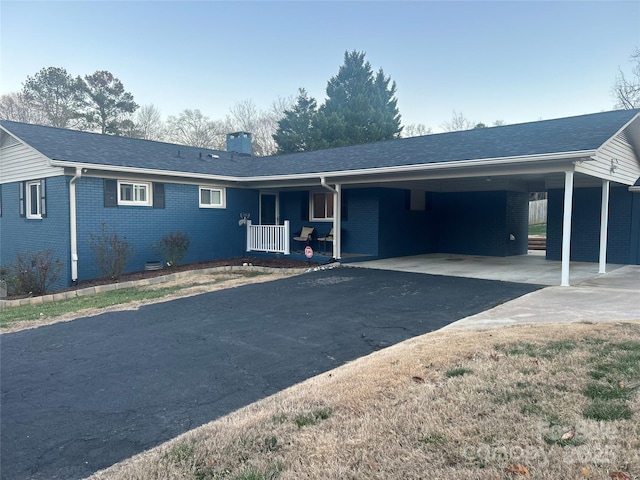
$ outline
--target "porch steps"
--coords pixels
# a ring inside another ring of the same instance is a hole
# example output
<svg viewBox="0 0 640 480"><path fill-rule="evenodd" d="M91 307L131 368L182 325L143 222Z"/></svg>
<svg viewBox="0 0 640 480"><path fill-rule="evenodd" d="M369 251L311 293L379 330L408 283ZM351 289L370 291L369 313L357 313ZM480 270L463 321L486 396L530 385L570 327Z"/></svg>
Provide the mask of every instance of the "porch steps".
<svg viewBox="0 0 640 480"><path fill-rule="evenodd" d="M546 250L546 237L530 236L528 238L528 250Z"/></svg>

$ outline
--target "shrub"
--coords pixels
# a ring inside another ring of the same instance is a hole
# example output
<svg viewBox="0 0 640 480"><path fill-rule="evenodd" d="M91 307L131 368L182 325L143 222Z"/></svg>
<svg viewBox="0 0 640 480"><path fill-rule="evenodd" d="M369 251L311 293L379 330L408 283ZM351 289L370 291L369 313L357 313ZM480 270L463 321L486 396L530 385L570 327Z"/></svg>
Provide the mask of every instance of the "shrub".
<svg viewBox="0 0 640 480"><path fill-rule="evenodd" d="M156 243L152 245L153 252L156 252L169 267L177 266L181 263L190 245L190 238L188 234L180 231L176 231L165 235Z"/></svg>
<svg viewBox="0 0 640 480"><path fill-rule="evenodd" d="M16 262L7 269L8 288L12 295L42 295L46 293L51 286L58 280L64 264L58 259L53 259L53 254L51 250L45 250L40 252L30 253L18 253Z"/></svg>
<svg viewBox="0 0 640 480"><path fill-rule="evenodd" d="M104 276L114 280L118 280L124 271L127 262L134 252L133 247L127 242L125 238L121 237L116 233L109 233L104 222L101 227L101 231L99 235L90 234L90 246L94 254L96 262L101 271Z"/></svg>

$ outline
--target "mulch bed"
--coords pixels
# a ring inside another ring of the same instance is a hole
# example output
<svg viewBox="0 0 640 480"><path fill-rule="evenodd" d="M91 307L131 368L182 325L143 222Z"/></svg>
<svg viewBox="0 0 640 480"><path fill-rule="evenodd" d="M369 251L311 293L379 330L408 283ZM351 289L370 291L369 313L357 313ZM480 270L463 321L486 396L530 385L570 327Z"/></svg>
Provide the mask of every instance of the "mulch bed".
<svg viewBox="0 0 640 480"><path fill-rule="evenodd" d="M161 270L140 271L124 274L119 278L118 282L123 282L150 278L169 274L177 272L227 266L241 266L246 263L255 266L259 266L275 268L306 268L322 265L318 262L313 262L284 258L267 258L239 257L237 258L222 259L218 260L181 265L171 268L165 268ZM113 279L109 278L99 278L84 281L80 281L77 285L53 292L46 292L49 294L76 290L94 286L115 283ZM28 295L22 295L20 296L10 296L6 298L8 300L24 298Z"/></svg>
<svg viewBox="0 0 640 480"><path fill-rule="evenodd" d="M240 257L234 258L180 265L172 268L165 268L161 270L140 271L124 274L119 278L118 282L123 282L150 278L178 272L228 266L241 266L246 263L255 266L259 266L275 268L306 268L320 265L320 262L313 262L284 258L267 258ZM107 278L100 278L78 282L76 286L63 290L64 291L85 288L93 286L114 283L113 279Z"/></svg>

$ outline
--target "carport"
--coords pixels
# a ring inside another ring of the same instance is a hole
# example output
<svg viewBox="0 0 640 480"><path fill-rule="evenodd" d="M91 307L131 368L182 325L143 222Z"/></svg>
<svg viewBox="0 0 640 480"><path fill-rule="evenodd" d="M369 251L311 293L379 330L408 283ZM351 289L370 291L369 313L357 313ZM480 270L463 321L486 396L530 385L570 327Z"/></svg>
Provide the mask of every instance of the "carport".
<svg viewBox="0 0 640 480"><path fill-rule="evenodd" d="M381 258L422 255L425 262L433 262L433 254L448 254L477 257L490 256L497 262L506 262L509 271L519 268L518 262L527 261L544 267L544 259L517 259L527 255L527 231L523 216L530 192L554 192L554 221L548 224L547 259L543 284L568 286L571 281L582 281L584 270L593 275L606 273L609 254L614 251L618 264L634 263L628 253L640 236L640 230L633 220L640 217L640 196L629 189L640 176L640 117L637 111L615 111L569 118L448 133L274 157L271 170L282 171L283 175L247 178L245 185L273 191L282 198L280 218L291 221L293 231L314 221L328 231L331 225L334 231L333 258L341 260L343 251ZM319 220L304 211L314 212L314 197L324 198L332 195L333 213ZM345 231L359 242L375 244L369 251L357 251L341 237ZM625 209L624 217L617 218L615 242L609 243L611 213L618 215ZM481 204L484 229L469 225L480 217L470 210ZM354 229L344 221L344 206L348 204L349 222L357 215L358 226ZM368 191L368 201L353 205L354 197ZM472 266L471 262L449 259L462 267ZM609 207L613 190L617 203ZM484 243L483 248L474 248L474 243ZM587 257L583 265L576 262ZM431 207L436 213L429 218Z"/></svg>

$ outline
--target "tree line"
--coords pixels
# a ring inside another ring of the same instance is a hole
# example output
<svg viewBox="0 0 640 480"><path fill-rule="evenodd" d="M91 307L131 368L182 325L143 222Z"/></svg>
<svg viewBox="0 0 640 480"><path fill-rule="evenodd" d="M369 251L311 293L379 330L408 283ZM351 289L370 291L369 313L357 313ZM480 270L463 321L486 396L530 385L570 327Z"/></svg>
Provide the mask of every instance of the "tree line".
<svg viewBox="0 0 640 480"><path fill-rule="evenodd" d="M97 131L104 134L120 135L132 125L130 116L138 107L130 93L125 91L122 82L107 71L98 71L84 77L73 77L64 68L51 67L44 68L33 76L27 77L20 92L1 96L1 110L2 118L57 127Z"/></svg>
<svg viewBox="0 0 640 480"><path fill-rule="evenodd" d="M21 91L2 95L0 99L0 118L14 121L160 141L167 141L204 148L225 150L226 133L234 131L251 131L254 139L254 154L259 155L269 155L276 151L276 146L272 136L285 108L290 105L291 100L277 99L267 111L259 111L251 100L237 102L224 120L212 120L197 109L185 109L180 114L163 119L161 111L153 104L140 107L135 101L132 93L126 91L122 82L109 71L98 71L91 75L73 77L62 67L47 67L25 80Z"/></svg>
<svg viewBox="0 0 640 480"><path fill-rule="evenodd" d="M321 105L301 87L296 98L277 98L267 110L259 110L250 99L235 103L223 120L212 120L197 109L186 109L163 120L161 111L153 105L139 106L120 80L107 70L99 70L90 75L73 77L62 67L44 68L26 79L21 91L0 96L0 118L8 120L153 140L165 141L205 148L224 150L226 134L235 131L245 131L253 133L253 153L258 156L291 153L430 134L431 129L422 124L402 125L396 97L397 85L381 68L374 72L363 51L347 51L337 74L327 81L325 102ZM637 47L631 57L633 68L629 76L620 68L612 90L616 108L640 108L640 51ZM472 121L454 110L451 119L439 125L444 132L488 127L485 123ZM496 120L493 126L504 125L503 120Z"/></svg>

